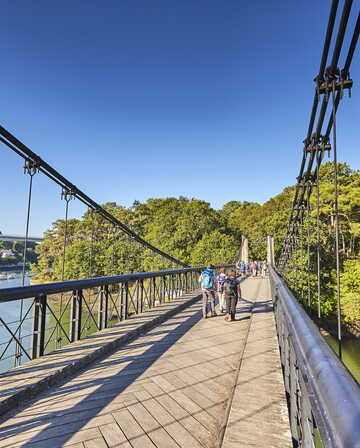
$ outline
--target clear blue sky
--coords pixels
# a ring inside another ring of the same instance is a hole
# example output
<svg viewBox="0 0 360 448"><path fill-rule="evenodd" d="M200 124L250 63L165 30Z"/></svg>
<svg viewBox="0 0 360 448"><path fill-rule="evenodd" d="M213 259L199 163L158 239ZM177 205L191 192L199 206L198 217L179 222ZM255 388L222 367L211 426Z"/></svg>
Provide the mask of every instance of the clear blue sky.
<svg viewBox="0 0 360 448"><path fill-rule="evenodd" d="M218 209L228 200L244 200L264 202L295 181L297 175L312 102L314 86L313 79L318 69L331 1L265 0L248 1L240 0L82 0L44 1L3 0L0 32L1 62L1 124L98 202L115 201L128 207L136 199L143 201L150 197L186 196L204 199ZM0 231L24 233L27 178L22 174L22 163L18 157L0 145L0 184L1 188ZM360 67L358 50L351 72L355 83L352 100L344 99L339 112L339 159L348 161L353 168L360 168L359 135L360 98ZM34 182L34 204L30 234L39 234L64 213L59 189L38 175ZM78 216L85 210L78 204L71 204L71 216ZM358 5L355 0L351 18L353 24Z"/></svg>

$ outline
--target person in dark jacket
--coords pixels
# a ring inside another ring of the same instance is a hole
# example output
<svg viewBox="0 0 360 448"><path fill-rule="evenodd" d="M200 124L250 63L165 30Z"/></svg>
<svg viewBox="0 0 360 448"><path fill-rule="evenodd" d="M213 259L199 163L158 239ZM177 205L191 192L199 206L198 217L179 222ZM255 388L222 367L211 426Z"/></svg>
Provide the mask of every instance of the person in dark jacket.
<svg viewBox="0 0 360 448"><path fill-rule="evenodd" d="M229 270L227 276L228 274L228 278L224 281L224 290L226 305L226 312L225 321L234 321L235 319L236 307L238 299L241 298L241 292L240 281L236 278L236 274L234 270Z"/></svg>

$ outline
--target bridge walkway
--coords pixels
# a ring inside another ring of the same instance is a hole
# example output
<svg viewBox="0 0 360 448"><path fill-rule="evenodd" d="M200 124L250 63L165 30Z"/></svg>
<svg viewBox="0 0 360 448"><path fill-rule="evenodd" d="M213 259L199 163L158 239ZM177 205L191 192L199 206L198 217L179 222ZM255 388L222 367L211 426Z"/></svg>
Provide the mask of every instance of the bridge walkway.
<svg viewBox="0 0 360 448"><path fill-rule="evenodd" d="M75 448L131 447L135 448L208 447L292 447L291 440L268 281L260 279L247 279L242 286L244 299L239 303L235 322L226 323L221 316L209 319L201 319L201 303L197 301L162 323L103 358L91 364L84 370L39 395L29 403L6 414L0 424L0 447L54 448L64 446Z"/></svg>

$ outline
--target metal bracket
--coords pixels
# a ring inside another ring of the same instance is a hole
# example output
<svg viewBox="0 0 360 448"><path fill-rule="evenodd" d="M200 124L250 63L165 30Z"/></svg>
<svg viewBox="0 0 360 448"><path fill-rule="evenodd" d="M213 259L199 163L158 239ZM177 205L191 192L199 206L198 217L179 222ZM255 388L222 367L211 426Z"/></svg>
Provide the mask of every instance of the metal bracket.
<svg viewBox="0 0 360 448"><path fill-rule="evenodd" d="M61 199L66 201L67 202L71 201L71 200L75 199L75 193L70 190L63 188L61 192Z"/></svg>
<svg viewBox="0 0 360 448"><path fill-rule="evenodd" d="M24 174L28 174L32 177L33 176L38 172L39 163L30 159L25 159L24 168Z"/></svg>
<svg viewBox="0 0 360 448"><path fill-rule="evenodd" d="M325 79L317 80L317 88L318 98L321 94L325 94L326 99L328 99L330 93L335 91L340 92L340 99L342 99L344 90L348 89L350 99L351 95L351 89L353 85L353 81L350 78L350 74L343 71L338 68L327 67L325 74Z"/></svg>

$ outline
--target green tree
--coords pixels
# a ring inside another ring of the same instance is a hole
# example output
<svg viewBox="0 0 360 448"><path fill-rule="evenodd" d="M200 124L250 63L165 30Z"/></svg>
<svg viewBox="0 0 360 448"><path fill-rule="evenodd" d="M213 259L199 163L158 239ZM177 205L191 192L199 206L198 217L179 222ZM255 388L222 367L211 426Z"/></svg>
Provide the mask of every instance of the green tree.
<svg viewBox="0 0 360 448"><path fill-rule="evenodd" d="M348 260L344 262L344 270L341 276L342 296L342 310L346 321L353 321L355 320L360 321L360 260L359 259L355 260Z"/></svg>
<svg viewBox="0 0 360 448"><path fill-rule="evenodd" d="M234 262L239 246L239 242L232 235L228 235L217 230L216 230L208 234L204 234L202 238L199 240L194 249L191 256L191 265L195 266L197 265L216 264L228 264Z"/></svg>

